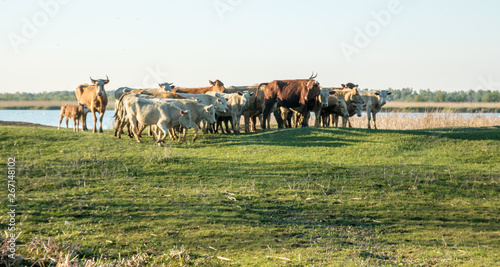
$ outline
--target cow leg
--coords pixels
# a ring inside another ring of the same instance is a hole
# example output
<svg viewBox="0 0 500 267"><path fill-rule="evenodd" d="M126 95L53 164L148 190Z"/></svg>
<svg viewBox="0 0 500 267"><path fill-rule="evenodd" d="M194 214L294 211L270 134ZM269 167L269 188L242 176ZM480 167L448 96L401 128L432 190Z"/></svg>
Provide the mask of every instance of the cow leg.
<svg viewBox="0 0 500 267"><path fill-rule="evenodd" d="M367 111L368 125L368 129L371 129L371 115L372 115L371 111L367 106Z"/></svg>
<svg viewBox="0 0 500 267"><path fill-rule="evenodd" d="M80 118L76 117L74 119L74 131L76 131L77 133L79 124L79 119Z"/></svg>
<svg viewBox="0 0 500 267"><path fill-rule="evenodd" d="M280 129L284 128L284 122L281 115L281 111L280 108L275 108L273 112L273 114L278 125L278 129ZM268 126L270 129L270 114L268 118Z"/></svg>
<svg viewBox="0 0 500 267"><path fill-rule="evenodd" d="M137 132L137 136L142 137L142 135L141 135L143 131L147 126L143 125L141 125L140 128L138 127L139 130Z"/></svg>
<svg viewBox="0 0 500 267"><path fill-rule="evenodd" d="M121 138L121 130L123 126L122 123L123 123L122 120L118 119L116 119L115 125L115 129L114 136L118 137L116 138Z"/></svg>
<svg viewBox="0 0 500 267"><path fill-rule="evenodd" d="M158 123L156 129L153 131L152 132L153 136L156 136L156 140L158 145L161 146L161 143L163 143L165 138L169 135L169 133L170 129L167 128L164 120L160 123Z"/></svg>
<svg viewBox="0 0 500 267"><path fill-rule="evenodd" d="M137 134L136 130L137 126L135 125L137 125L137 121L136 120L132 118L133 119L130 119L129 123L131 128L131 132L132 132L136 140L140 143L142 143L142 142Z"/></svg>
<svg viewBox="0 0 500 267"><path fill-rule="evenodd" d="M261 129L262 127L263 122L264 124L264 118L261 113L259 116L253 116L252 119L252 132L256 132L257 130L257 118L259 118L260 126Z"/></svg>
<svg viewBox="0 0 500 267"><path fill-rule="evenodd" d="M249 111L245 111L243 117L244 115L244 129L245 133L249 133L250 131L250 120Z"/></svg>
<svg viewBox="0 0 500 267"><path fill-rule="evenodd" d="M230 134L231 132L231 131L229 127L230 123L231 124L231 128L232 128L232 124L231 120L226 117L225 117L223 121L226 129L226 133Z"/></svg>
<svg viewBox="0 0 500 267"><path fill-rule="evenodd" d="M232 125L232 129L234 133L234 134L239 135L240 133L240 117L236 115L233 115L232 118L231 127Z"/></svg>
<svg viewBox="0 0 500 267"><path fill-rule="evenodd" d="M302 127L308 127L309 113L309 112L306 107L303 108L302 117L303 115Z"/></svg>
<svg viewBox="0 0 500 267"><path fill-rule="evenodd" d="M273 110L276 100L277 99L265 99L264 109L263 112L263 116L264 124L262 124L262 127L265 132L266 129L266 125L268 129L269 127L270 129L270 119L271 111ZM274 114L278 122L278 126L280 126L280 124L281 120L276 117L276 113ZM267 125L266 123L267 120Z"/></svg>
<svg viewBox="0 0 500 267"><path fill-rule="evenodd" d="M95 113L96 112L92 112L93 120L94 124L93 129L93 133L96 133L97 132L96 128L97 130L97 117Z"/></svg>
<svg viewBox="0 0 500 267"><path fill-rule="evenodd" d="M373 119L374 129L377 129L376 122L376 114L377 113L373 112Z"/></svg>
<svg viewBox="0 0 500 267"><path fill-rule="evenodd" d="M348 117L342 116L342 126L343 128L347 127Z"/></svg>
<svg viewBox="0 0 500 267"><path fill-rule="evenodd" d="M87 128L86 121L87 113L82 113L81 115L82 127L82 131L86 131L88 130Z"/></svg>
<svg viewBox="0 0 500 267"><path fill-rule="evenodd" d="M60 129L61 123L64 117L65 116L61 116L59 122L58 131Z"/></svg>
<svg viewBox="0 0 500 267"><path fill-rule="evenodd" d="M192 123L192 128L194 129L194 133L193 142L195 142L197 140L198 136L198 131L199 127L196 124ZM184 133L184 144L186 141L186 137L187 127L184 127L185 132Z"/></svg>
<svg viewBox="0 0 500 267"><path fill-rule="evenodd" d="M99 123L100 121L99 128L99 132L102 133L103 133L102 124L104 116L105 110L103 110L101 114L100 112Z"/></svg>

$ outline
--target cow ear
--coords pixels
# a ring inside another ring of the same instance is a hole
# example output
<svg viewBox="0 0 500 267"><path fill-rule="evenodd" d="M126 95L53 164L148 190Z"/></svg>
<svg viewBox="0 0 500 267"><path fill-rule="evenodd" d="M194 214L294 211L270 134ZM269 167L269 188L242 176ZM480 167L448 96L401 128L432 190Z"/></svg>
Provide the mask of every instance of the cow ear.
<svg viewBox="0 0 500 267"><path fill-rule="evenodd" d="M242 95L244 94L240 91L239 90L238 95L242 96L240 95Z"/></svg>
<svg viewBox="0 0 500 267"><path fill-rule="evenodd" d="M329 95L335 95L337 93L335 91L331 91L330 90Z"/></svg>
<svg viewBox="0 0 500 267"><path fill-rule="evenodd" d="M387 95L391 95L391 92L388 92Z"/></svg>
<svg viewBox="0 0 500 267"><path fill-rule="evenodd" d="M376 91L378 92L375 92L375 95L380 95L380 92Z"/></svg>
<svg viewBox="0 0 500 267"><path fill-rule="evenodd" d="M213 81L209 80L209 83L213 86L215 86L215 83Z"/></svg>
<svg viewBox="0 0 500 267"><path fill-rule="evenodd" d="M345 84L340 85L343 87L341 88L345 88L346 87Z"/></svg>

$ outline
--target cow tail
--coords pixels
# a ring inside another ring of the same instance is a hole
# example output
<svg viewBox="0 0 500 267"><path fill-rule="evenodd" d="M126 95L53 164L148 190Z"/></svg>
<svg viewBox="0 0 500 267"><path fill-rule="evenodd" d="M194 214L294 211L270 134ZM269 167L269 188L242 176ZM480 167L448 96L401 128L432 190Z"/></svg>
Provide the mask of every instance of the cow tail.
<svg viewBox="0 0 500 267"><path fill-rule="evenodd" d="M122 111L123 103L123 99L126 94L125 92L119 99L117 106L115 109L114 119L115 117L115 119L119 117L122 117L123 109ZM119 115L118 113L120 112L121 114Z"/></svg>
<svg viewBox="0 0 500 267"><path fill-rule="evenodd" d="M254 102L254 110L258 109L257 108L257 102L259 101L257 101L260 88L260 87L264 85L265 86L266 86L270 83L262 83L258 85L256 92L256 100Z"/></svg>

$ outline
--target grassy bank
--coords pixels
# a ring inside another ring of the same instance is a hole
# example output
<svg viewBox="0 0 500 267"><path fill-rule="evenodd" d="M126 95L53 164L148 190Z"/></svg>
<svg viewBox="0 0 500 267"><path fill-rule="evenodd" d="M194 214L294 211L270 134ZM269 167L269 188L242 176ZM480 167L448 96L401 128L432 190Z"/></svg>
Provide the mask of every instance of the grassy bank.
<svg viewBox="0 0 500 267"><path fill-rule="evenodd" d="M164 263L173 265L296 266L388 265L493 266L500 261L500 127L462 128L405 131L353 129L289 129L236 136L224 135L201 136L199 142L186 144L172 143L159 148L145 136L143 145L129 139L116 140L108 130L104 134L76 133L48 128L12 127L0 127L1 162L4 167L9 156L15 156L17 169L16 216L21 233L17 244L18 254L25 256L21 263L29 266L37 260L42 260L47 267L58 259L83 263L91 259L95 263L124 262L140 266ZM7 216L7 179L1 179L5 194L0 210L4 221Z"/></svg>

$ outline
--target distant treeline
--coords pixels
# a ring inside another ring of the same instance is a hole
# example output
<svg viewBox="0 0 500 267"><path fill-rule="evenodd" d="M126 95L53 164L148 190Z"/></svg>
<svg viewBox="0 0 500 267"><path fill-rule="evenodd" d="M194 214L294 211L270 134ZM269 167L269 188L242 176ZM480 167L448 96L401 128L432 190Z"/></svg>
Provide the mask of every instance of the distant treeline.
<svg viewBox="0 0 500 267"><path fill-rule="evenodd" d="M0 93L0 100L7 101L77 101L75 91L56 91L52 92L30 93L22 93L18 92L14 93ZM107 90L108 101L114 101L114 90Z"/></svg>
<svg viewBox="0 0 500 267"><path fill-rule="evenodd" d="M387 99L391 101L412 102L500 102L500 91L484 90L480 90L476 91L472 90L466 91L456 91L450 92L442 91L421 90L417 91L410 88L405 88L401 89L388 89L393 93Z"/></svg>
<svg viewBox="0 0 500 267"><path fill-rule="evenodd" d="M455 91L451 92L441 91L421 90L417 91L410 88L405 88L401 89L388 89L393 93L388 97L388 101L416 102L500 102L500 91L484 90ZM27 101L76 101L75 91L55 91L53 92L31 93L22 93L18 92L14 93L0 93L0 100ZM114 99L114 90L107 90L108 100L113 101Z"/></svg>

